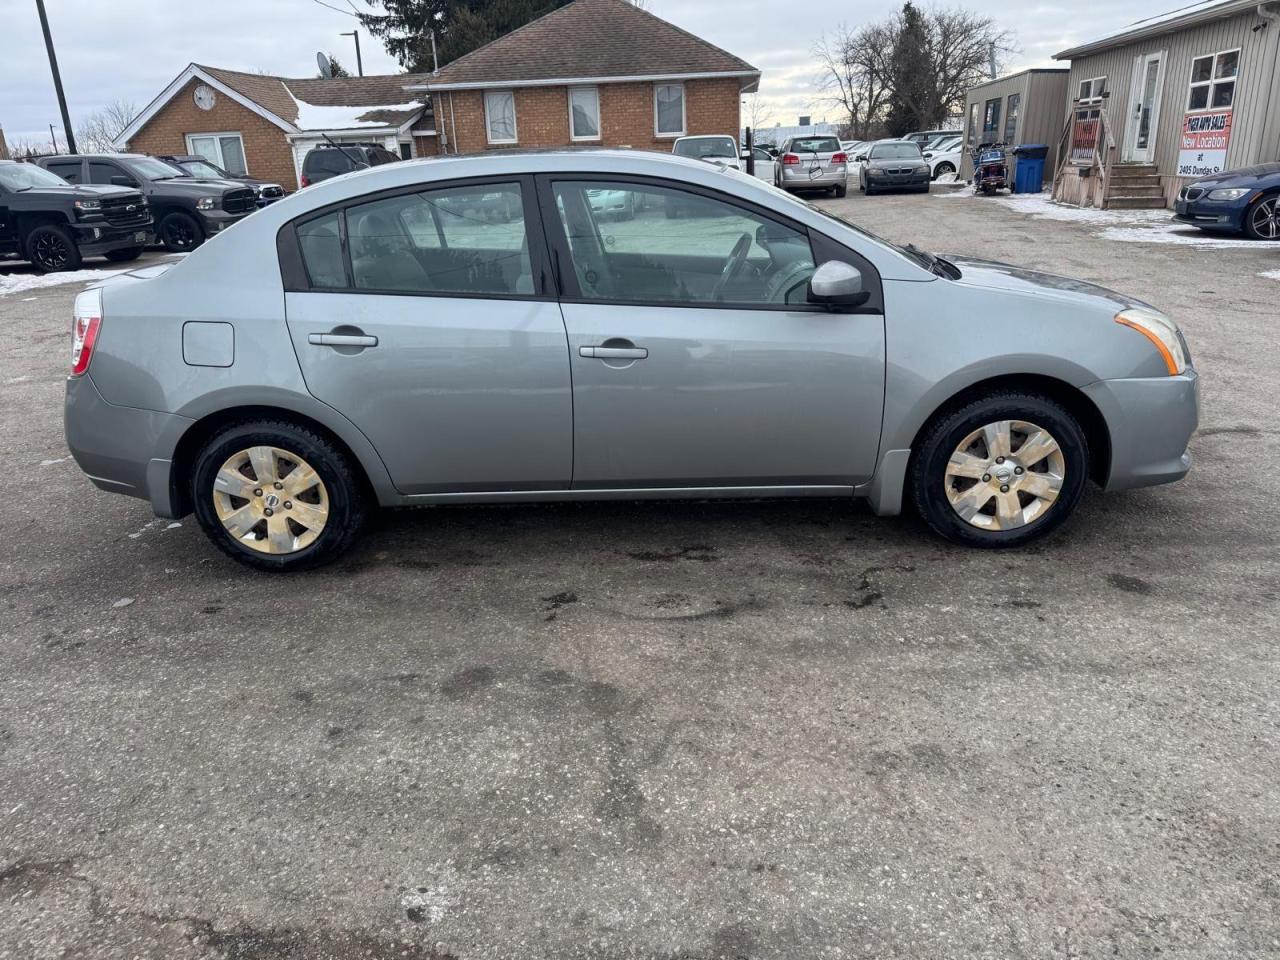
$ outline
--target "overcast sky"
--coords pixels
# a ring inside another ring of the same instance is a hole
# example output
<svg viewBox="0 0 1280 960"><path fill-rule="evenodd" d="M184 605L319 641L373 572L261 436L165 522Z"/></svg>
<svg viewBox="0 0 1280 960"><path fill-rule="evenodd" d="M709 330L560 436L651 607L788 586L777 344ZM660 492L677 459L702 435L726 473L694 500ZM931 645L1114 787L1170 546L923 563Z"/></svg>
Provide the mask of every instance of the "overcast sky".
<svg viewBox="0 0 1280 960"><path fill-rule="evenodd" d="M144 106L190 62L291 76L314 76L316 50L332 51L354 73L353 41L338 34L353 29L355 19L312 0L218 0L212 3L187 0L46 0L73 123L115 98ZM801 112L820 119L833 112L819 101L810 49L825 28L842 21L855 25L887 16L900 4L892 0L678 0L647 0L647 9L749 61L763 71L761 93L773 122L794 123ZM0 123L10 141L33 138L48 143L48 124L53 122L63 143L58 111L34 0L0 0L0 22L4 28L3 54L0 58ZM1180 5L1186 0L1132 0L1098 3L1033 2L1025 5L1004 3L989 8L1015 36L1020 51L1009 67L1050 66L1052 53ZM397 65L371 37L361 38L366 73L398 71ZM348 7L348 0L323 0L337 7ZM366 0L349 0L362 7Z"/></svg>

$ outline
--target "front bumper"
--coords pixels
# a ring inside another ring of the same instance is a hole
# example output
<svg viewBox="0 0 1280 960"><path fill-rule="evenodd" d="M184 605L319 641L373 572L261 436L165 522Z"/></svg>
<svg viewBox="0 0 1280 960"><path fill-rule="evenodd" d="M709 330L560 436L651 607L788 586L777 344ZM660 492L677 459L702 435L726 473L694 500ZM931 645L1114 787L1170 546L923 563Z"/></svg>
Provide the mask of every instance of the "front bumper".
<svg viewBox="0 0 1280 960"><path fill-rule="evenodd" d="M174 509L170 480L173 444L194 421L177 415L110 404L102 397L90 374L67 380L64 409L65 440L75 461L95 485L103 490L149 500L158 516L172 517Z"/></svg>
<svg viewBox="0 0 1280 960"><path fill-rule="evenodd" d="M1172 219L1176 222L1195 226L1204 229L1237 232L1243 230L1243 216L1247 205L1233 201L1187 201L1179 199L1175 203L1175 212Z"/></svg>
<svg viewBox="0 0 1280 960"><path fill-rule="evenodd" d="M1103 488L1109 492L1173 482L1186 475L1192 465L1188 444L1198 424L1200 403L1199 377L1193 367L1175 377L1105 380L1084 387L1083 391L1102 413L1110 432L1111 463Z"/></svg>
<svg viewBox="0 0 1280 960"><path fill-rule="evenodd" d="M251 215L252 211L244 213L231 213L217 209L205 211L197 211L207 235L212 235L220 232Z"/></svg>
<svg viewBox="0 0 1280 960"><path fill-rule="evenodd" d="M82 256L96 256L117 250L149 245L154 242L154 231L151 222L128 227L117 227L103 222L95 224L91 221L74 223L78 250Z"/></svg>
<svg viewBox="0 0 1280 960"><path fill-rule="evenodd" d="M868 174L867 179L867 186L874 188L901 188L927 186L931 181L931 176L928 172L906 176L880 176Z"/></svg>

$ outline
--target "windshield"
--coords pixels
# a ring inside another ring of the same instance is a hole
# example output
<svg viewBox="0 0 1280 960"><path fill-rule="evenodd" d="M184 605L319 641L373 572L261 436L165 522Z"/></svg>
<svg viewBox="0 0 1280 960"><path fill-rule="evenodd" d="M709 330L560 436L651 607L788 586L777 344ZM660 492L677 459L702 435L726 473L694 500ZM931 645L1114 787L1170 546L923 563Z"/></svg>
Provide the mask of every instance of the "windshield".
<svg viewBox="0 0 1280 960"><path fill-rule="evenodd" d="M797 153L832 153L839 152L841 148L838 141L833 138L799 138L791 142L790 151Z"/></svg>
<svg viewBox="0 0 1280 960"><path fill-rule="evenodd" d="M48 171L29 163L2 163L0 167L0 184L13 192L38 187L68 186L67 181Z"/></svg>
<svg viewBox="0 0 1280 960"><path fill-rule="evenodd" d="M165 162L148 157L128 158L124 161L129 169L140 178L154 181L159 180L173 179L182 176L179 172Z"/></svg>
<svg viewBox="0 0 1280 960"><path fill-rule="evenodd" d="M181 169L189 175L195 177L221 179L227 176L224 172L206 161L184 161L177 164Z"/></svg>
<svg viewBox="0 0 1280 960"><path fill-rule="evenodd" d="M895 160L920 159L922 155L920 149L916 144L907 142L878 144L871 149L870 159L891 159Z"/></svg>
<svg viewBox="0 0 1280 960"><path fill-rule="evenodd" d="M686 139L676 143L673 152L679 156L698 159L715 158L737 159L737 153L736 146L731 138L727 137L710 138Z"/></svg>

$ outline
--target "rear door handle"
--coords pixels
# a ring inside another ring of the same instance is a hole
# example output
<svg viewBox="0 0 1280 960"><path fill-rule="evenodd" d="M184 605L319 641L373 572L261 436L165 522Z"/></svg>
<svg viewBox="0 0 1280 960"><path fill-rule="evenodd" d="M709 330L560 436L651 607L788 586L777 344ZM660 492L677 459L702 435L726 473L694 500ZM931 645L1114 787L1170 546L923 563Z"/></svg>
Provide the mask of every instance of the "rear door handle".
<svg viewBox="0 0 1280 960"><path fill-rule="evenodd" d="M580 356L585 358L606 359L626 359L633 360L646 359L648 355L648 349L639 347L586 346L580 346L579 351Z"/></svg>
<svg viewBox="0 0 1280 960"><path fill-rule="evenodd" d="M333 333L321 334L313 333L308 336L308 342L313 345L330 346L365 347L376 347L379 341L376 336L360 335L332 334Z"/></svg>

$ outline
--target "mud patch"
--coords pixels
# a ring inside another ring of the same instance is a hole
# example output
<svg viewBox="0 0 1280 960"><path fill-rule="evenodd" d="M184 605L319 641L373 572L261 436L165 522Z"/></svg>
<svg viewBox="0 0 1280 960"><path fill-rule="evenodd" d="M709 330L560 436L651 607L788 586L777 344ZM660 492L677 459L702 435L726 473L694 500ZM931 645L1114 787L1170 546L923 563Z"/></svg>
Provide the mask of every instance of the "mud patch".
<svg viewBox="0 0 1280 960"><path fill-rule="evenodd" d="M669 563L680 561L715 562L720 559L714 555L717 548L703 545L692 545L664 551L641 551L628 553L629 558L643 562L665 562Z"/></svg>

